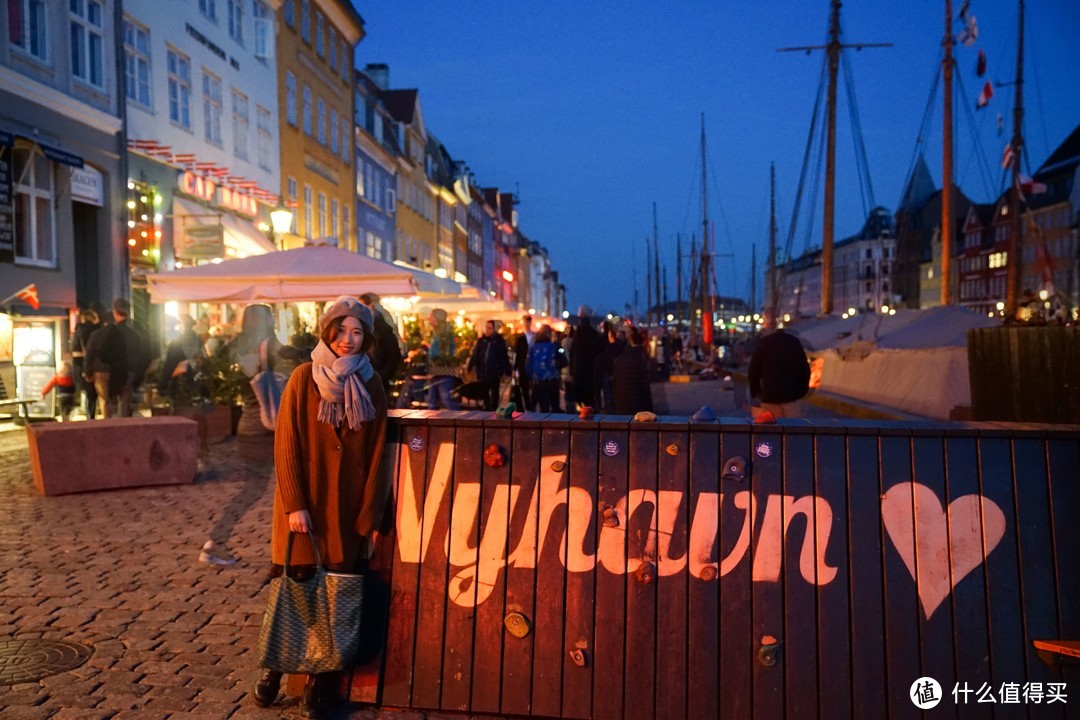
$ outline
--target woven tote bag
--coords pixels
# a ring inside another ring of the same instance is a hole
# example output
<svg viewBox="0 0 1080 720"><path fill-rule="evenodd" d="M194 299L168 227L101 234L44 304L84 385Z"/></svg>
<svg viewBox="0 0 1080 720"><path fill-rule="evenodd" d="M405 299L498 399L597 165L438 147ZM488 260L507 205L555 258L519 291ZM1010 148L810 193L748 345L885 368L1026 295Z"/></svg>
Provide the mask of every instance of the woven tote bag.
<svg viewBox="0 0 1080 720"><path fill-rule="evenodd" d="M315 574L307 582L289 578L288 571L294 533L290 533L287 543L283 575L270 581L268 599L258 643L260 667L292 674L319 674L344 669L351 663L358 650L364 575L327 571L322 564L314 534L309 533L316 560Z"/></svg>

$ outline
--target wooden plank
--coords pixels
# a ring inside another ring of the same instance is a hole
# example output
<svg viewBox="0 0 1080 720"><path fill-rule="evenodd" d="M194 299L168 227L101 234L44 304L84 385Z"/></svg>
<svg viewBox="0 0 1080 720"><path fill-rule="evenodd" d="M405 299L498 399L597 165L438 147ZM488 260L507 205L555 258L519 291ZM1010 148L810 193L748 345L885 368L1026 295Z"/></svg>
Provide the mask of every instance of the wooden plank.
<svg viewBox="0 0 1080 720"><path fill-rule="evenodd" d="M569 474L568 459L570 438L568 429L545 426L542 437L542 457L540 469L540 482L535 501L537 518L548 518L545 530L538 529L538 543L536 577L537 592L533 631L534 637L532 692L532 713L539 716L556 716L560 715L563 664L567 654L564 648L564 624L566 573L562 559L566 554ZM564 463L559 470L555 463Z"/></svg>
<svg viewBox="0 0 1080 720"><path fill-rule="evenodd" d="M944 692L950 692L958 680L954 659L952 606L947 597L931 594L931 588L943 590L951 585L950 556L964 553L964 547L952 547L952 553L941 551L949 546L951 525L946 511L950 510L955 517L953 521L959 525L965 510L972 508L977 521L979 514L976 507L963 503L950 507L951 496L946 492L944 442L943 437L917 436L911 439L913 481L927 490L919 488L914 499L916 552L914 559L917 578L916 589L926 596L920 598L918 620L921 674L915 677L928 676L938 681ZM945 700L935 710L935 716L956 717L957 706Z"/></svg>
<svg viewBox="0 0 1080 720"><path fill-rule="evenodd" d="M824 570L818 570L817 597L817 644L819 716L830 719L852 718L852 667L849 618L850 610L848 544L848 506L845 438L841 435L817 434L814 439L815 494L828 502L816 507L816 534L819 553L823 553L825 566L836 570L831 580L823 575Z"/></svg>
<svg viewBox="0 0 1080 720"><path fill-rule="evenodd" d="M1077 566L1075 552L1080 546L1080 523L1076 522L1080 514L1080 484L1076 483L1080 475L1080 439L1052 439L1047 440L1048 469L1053 517L1052 521L1057 577L1057 590L1059 617L1059 637L1054 639L1080 638L1080 570ZM1063 679L1072 687L1080 687L1080 664L1062 665Z"/></svg>
<svg viewBox="0 0 1080 720"><path fill-rule="evenodd" d="M688 633L687 671L688 717L715 717L719 706L718 686L719 652L722 647L719 636L720 592L718 545L720 495L717 490L723 491L723 485L717 488L717 469L720 464L720 437L717 426L691 426L689 436L689 477L690 490L687 504L691 514L691 531L688 541L688 622L693 631Z"/></svg>
<svg viewBox="0 0 1080 720"><path fill-rule="evenodd" d="M420 541L426 485L426 470L429 451L427 426L402 423L399 461L400 475L396 483L396 530L398 551L394 556L391 592L391 611L388 623L386 661L383 682L382 703L394 706L410 706L411 700L419 583Z"/></svg>
<svg viewBox="0 0 1080 720"><path fill-rule="evenodd" d="M507 555L507 530L511 495L517 490L510 485L510 467L508 463L500 467L484 466L481 485L479 562L477 568L477 605L475 615L474 655L472 685L472 711L480 713L498 713L500 707L504 634L505 562ZM509 421L485 424L485 448L494 445L509 454L512 439Z"/></svg>
<svg viewBox="0 0 1080 720"><path fill-rule="evenodd" d="M1023 683L1026 679L1024 658L1027 651L1024 641L1021 607L1015 504L1013 495L1011 443L1004 437L979 437L979 464L982 495L1002 511L1004 519L1004 528L1000 541L988 555L985 565L987 588L987 609L990 632L989 639L992 686L999 689L1003 683ZM1022 705L1000 704L994 708L994 718L1023 718L1028 715ZM984 511L983 518L983 535L987 543L997 532L992 524L994 520Z"/></svg>
<svg viewBox="0 0 1080 720"><path fill-rule="evenodd" d="M774 429L762 432L767 426L758 426L752 436L754 452L751 490L755 499L763 506L759 531L751 538L752 576L752 653L745 655L742 662L752 664L752 718L764 720L783 717L785 705L784 661L768 667L757 661L755 654L766 636L772 636L780 643L781 653L786 645L781 567L783 554L783 491L784 437Z"/></svg>
<svg viewBox="0 0 1080 720"><path fill-rule="evenodd" d="M515 423L513 429L513 442L511 460L511 485L520 493L509 517L509 543L510 551L506 581L506 613L516 612L522 614L530 624L533 620L536 585L537 534L537 517L530 499L535 496L538 486L542 432L539 424L530 423L525 427ZM525 715L531 711L533 653L535 637L532 633L520 638L507 631L504 635L502 713Z"/></svg>
<svg viewBox="0 0 1080 720"><path fill-rule="evenodd" d="M624 697L623 693L626 631L626 557L629 430L606 427L602 422L599 440L597 502L616 509L619 522L617 527L601 526L597 554L595 599L596 619L594 632L595 662L592 713L593 720L606 720L623 717Z"/></svg>
<svg viewBox="0 0 1080 720"><path fill-rule="evenodd" d="M471 687L473 656L474 620L477 582L468 573L474 572L478 561L479 541L479 479L482 473L482 460L484 433L482 426L476 425L459 426L457 431L452 493L454 503L451 509L449 548L449 579L445 626L445 646L443 650L441 707L448 710L467 711L471 706Z"/></svg>
<svg viewBox="0 0 1080 720"><path fill-rule="evenodd" d="M955 682L965 682L977 688L991 681L988 630L985 565L981 561L957 582L951 595L953 615L953 646L955 658ZM948 437L945 442L945 465L947 481L947 495L950 505L965 497L979 495L977 447L975 437ZM950 546L954 548L952 564L954 577L961 571L957 554L961 549L984 548L983 527L984 520L981 503L970 505L974 509L959 513L950 513L949 522ZM959 703L956 707L959 718L973 718L985 715L985 709L977 704ZM945 692L950 692L952 688L939 679ZM963 504L972 502L964 499Z"/></svg>
<svg viewBox="0 0 1080 720"><path fill-rule="evenodd" d="M908 566L908 562L914 570L916 553L913 528L915 519L913 496L910 492L891 508L882 507L882 517L889 540L886 545L884 557L885 600L884 604L888 671L888 705L890 718L918 717L919 711L909 696L911 683L921 676L919 636L916 629L921 609L916 588L915 574ZM898 484L910 484L912 476L911 451L911 437L889 435L880 437L881 493L883 497ZM889 525L908 528L907 538L890 529Z"/></svg>
<svg viewBox="0 0 1080 720"><path fill-rule="evenodd" d="M1031 645L1034 639L1061 638L1059 626L1051 526L1053 519L1049 502L1045 441L1039 438L1017 438L1013 439L1014 467L1014 485L1017 507L1017 522L1022 605L1028 682L1062 682L1060 668L1050 668L1038 659ZM1062 717L1062 705L1056 704L1052 713L1050 706L1041 709L1039 716Z"/></svg>
<svg viewBox="0 0 1080 720"><path fill-rule="evenodd" d="M598 461L597 455L599 435L597 423L592 422L572 422L570 428L570 493L568 499L567 563L565 605L565 637L563 649L562 718L589 718L591 714L595 668L594 635L595 585L596 581L595 558L598 534L596 504ZM574 661L570 653L579 650L585 654L584 668ZM569 564L572 558L578 558L585 567L575 568Z"/></svg>
<svg viewBox="0 0 1080 720"><path fill-rule="evenodd" d="M849 552L851 595L851 686L853 715L857 718L885 717L888 702L886 695L886 664L883 583L884 579L883 560L884 553L879 484L879 449L876 436L849 435L847 439Z"/></svg>
<svg viewBox="0 0 1080 720"><path fill-rule="evenodd" d="M455 442L455 430L453 426L438 425L429 427L429 453L436 453L436 461L428 463L425 498L439 498L438 504L425 502L424 535L429 540L421 552L420 578L416 627L416 655L414 663L413 689L411 707L439 709L442 683L442 665L444 646L444 625L447 596L448 559L445 554L444 540L448 536L450 525L450 490Z"/></svg>
<svg viewBox="0 0 1080 720"><path fill-rule="evenodd" d="M756 645L751 624L752 602L752 558L750 547L757 505L750 475L741 480L723 476L719 480L720 495L712 497L721 465L739 456L749 462L752 456L749 432L723 432L719 434L700 432L692 425L691 483L696 502L691 524L691 546L696 553L699 545L695 537L716 539L708 545L710 562L716 562L718 582L692 581L690 600L690 717L715 717L717 707L722 718L748 718L752 711L752 669L755 662ZM700 578L700 572L693 569L693 555L691 575ZM750 462L745 471L751 473L753 466Z"/></svg>
<svg viewBox="0 0 1080 720"><path fill-rule="evenodd" d="M815 495L813 435L805 434L785 434L783 457L783 503L781 517L783 540L782 577L784 612L784 630L783 661L779 665L785 674L785 718L796 720L802 718L817 718L819 701L818 686L817 587L818 576L817 519L818 504ZM836 672L830 663L822 672ZM835 459L842 465L843 460L841 455ZM807 557L813 559L812 563L804 562Z"/></svg>
<svg viewBox="0 0 1080 720"><path fill-rule="evenodd" d="M688 571L689 513L689 431L660 430L659 438L659 463L657 519L658 533L658 606L657 621L656 716L658 720L679 720L688 717L687 699L688 671L688 582L704 582L690 578ZM716 579L711 582L715 596ZM667 450L674 447L674 455Z"/></svg>
<svg viewBox="0 0 1080 720"><path fill-rule="evenodd" d="M379 473L389 479L385 510L379 530L379 537L368 564L365 576L361 626L360 650L350 673L348 699L353 702L377 703L385 652L391 597L392 570L396 551L396 542L393 494L399 473L398 462L401 450L400 423L392 420L387 426L387 436L381 456Z"/></svg>
<svg viewBox="0 0 1080 720"><path fill-rule="evenodd" d="M629 491L627 499L627 554L625 680L623 688L627 718L650 720L655 717L657 645L657 541L658 523L657 510L658 456L658 431L636 427L629 433ZM642 572L651 572L651 577L643 577Z"/></svg>

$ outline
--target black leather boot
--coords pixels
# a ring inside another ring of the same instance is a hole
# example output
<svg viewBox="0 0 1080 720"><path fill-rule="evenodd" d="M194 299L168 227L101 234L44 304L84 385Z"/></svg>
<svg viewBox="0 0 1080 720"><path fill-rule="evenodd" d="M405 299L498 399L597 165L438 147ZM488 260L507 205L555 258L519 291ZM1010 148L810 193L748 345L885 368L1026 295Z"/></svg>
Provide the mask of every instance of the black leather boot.
<svg viewBox="0 0 1080 720"><path fill-rule="evenodd" d="M272 670L264 669L261 675L255 684L250 694L254 704L260 707L267 707L273 703L277 697L282 677L282 673Z"/></svg>
<svg viewBox="0 0 1080 720"><path fill-rule="evenodd" d="M325 683L321 681L322 675L309 675L301 696L298 710L301 717L307 720L321 720L325 717L323 696Z"/></svg>

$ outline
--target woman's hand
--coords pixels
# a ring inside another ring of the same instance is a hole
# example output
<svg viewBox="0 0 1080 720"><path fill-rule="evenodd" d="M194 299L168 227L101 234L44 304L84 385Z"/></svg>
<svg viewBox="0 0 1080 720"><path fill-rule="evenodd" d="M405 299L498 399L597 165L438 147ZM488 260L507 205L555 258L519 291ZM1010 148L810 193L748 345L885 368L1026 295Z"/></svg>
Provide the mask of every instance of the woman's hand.
<svg viewBox="0 0 1080 720"><path fill-rule="evenodd" d="M305 534L311 531L311 521L310 516L307 510L300 510L288 514L288 523L289 527L292 532L301 533Z"/></svg>

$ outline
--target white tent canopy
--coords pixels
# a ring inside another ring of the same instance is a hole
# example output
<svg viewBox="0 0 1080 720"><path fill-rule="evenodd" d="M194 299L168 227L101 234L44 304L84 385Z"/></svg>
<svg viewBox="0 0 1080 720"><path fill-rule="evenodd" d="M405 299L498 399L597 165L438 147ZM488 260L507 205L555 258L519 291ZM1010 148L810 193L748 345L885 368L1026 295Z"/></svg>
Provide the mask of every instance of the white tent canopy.
<svg viewBox="0 0 1080 720"><path fill-rule="evenodd" d="M331 300L340 295L359 295L368 291L387 297L416 295L417 285L411 273L405 268L330 246L310 246L149 275L148 286L152 301L159 304L170 301L197 302L275 303Z"/></svg>

